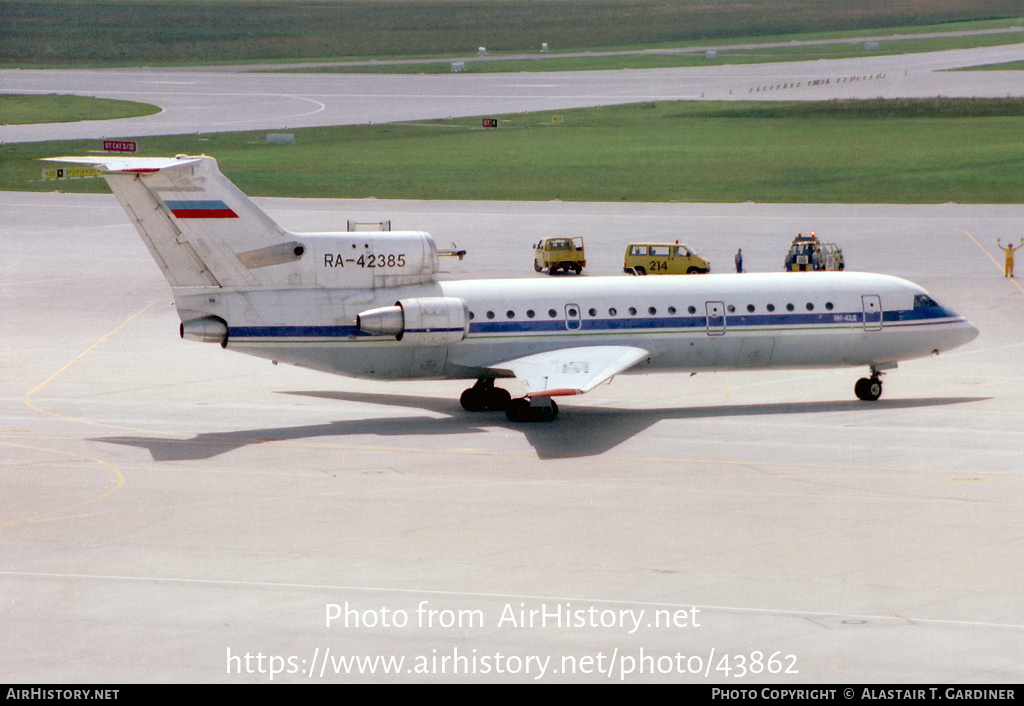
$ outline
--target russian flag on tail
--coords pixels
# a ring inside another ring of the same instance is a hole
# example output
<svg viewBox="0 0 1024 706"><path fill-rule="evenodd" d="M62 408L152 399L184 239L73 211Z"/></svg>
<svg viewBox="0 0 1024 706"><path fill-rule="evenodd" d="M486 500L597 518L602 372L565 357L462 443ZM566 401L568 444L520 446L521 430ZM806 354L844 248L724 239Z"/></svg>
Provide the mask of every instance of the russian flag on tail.
<svg viewBox="0 0 1024 706"><path fill-rule="evenodd" d="M221 200L166 200L166 204L176 218L183 219L239 218L240 217Z"/></svg>

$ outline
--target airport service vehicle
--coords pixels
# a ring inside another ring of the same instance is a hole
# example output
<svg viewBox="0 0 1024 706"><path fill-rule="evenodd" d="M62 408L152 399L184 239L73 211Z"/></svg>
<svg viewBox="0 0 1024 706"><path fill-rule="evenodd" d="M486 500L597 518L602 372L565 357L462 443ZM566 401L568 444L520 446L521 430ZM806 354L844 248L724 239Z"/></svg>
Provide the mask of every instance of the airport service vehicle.
<svg viewBox="0 0 1024 706"><path fill-rule="evenodd" d="M101 171L172 287L181 337L264 358L333 373L383 380L423 378L477 379L460 397L468 411L503 410L512 421L550 421L559 412L554 397L583 394L621 373L676 370L683 372L801 368L867 367L870 373L854 387L858 398L874 401L882 392L880 375L904 360L941 353L969 342L978 334L974 326L910 281L880 274L820 272L801 277L780 273L686 277L543 279L438 280L438 251L430 234L418 231L295 233L283 229L224 177L211 157L140 158L97 155L51 160L91 165ZM515 377L527 394L514 400L495 380Z"/></svg>
<svg viewBox="0 0 1024 706"><path fill-rule="evenodd" d="M624 272L637 275L658 274L704 274L710 272L711 266L708 261L685 246L677 243L671 244L652 243L642 244L628 244L624 257Z"/></svg>
<svg viewBox="0 0 1024 706"><path fill-rule="evenodd" d="M793 241L790 249L786 256L784 268L787 271L841 271L845 269L845 264L841 248L834 243L827 243L819 241L813 232L809 237L797 236Z"/></svg>
<svg viewBox="0 0 1024 706"><path fill-rule="evenodd" d="M582 237L575 237L571 238L550 238L539 241L535 246L534 271L541 272L547 268L549 274L553 275L560 270L566 273L570 271L580 274L586 265L584 245Z"/></svg>

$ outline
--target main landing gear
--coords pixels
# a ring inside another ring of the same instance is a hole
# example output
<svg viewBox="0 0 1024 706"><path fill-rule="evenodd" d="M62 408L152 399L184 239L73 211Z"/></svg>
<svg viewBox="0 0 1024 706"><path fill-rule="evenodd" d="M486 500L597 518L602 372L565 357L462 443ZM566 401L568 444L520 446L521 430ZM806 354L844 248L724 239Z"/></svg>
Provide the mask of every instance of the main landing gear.
<svg viewBox="0 0 1024 706"><path fill-rule="evenodd" d="M502 411L506 409L511 401L511 396L508 391L502 388L495 387L493 378L480 378L474 386L465 390L460 397L460 403L464 409L471 412L492 411Z"/></svg>
<svg viewBox="0 0 1024 706"><path fill-rule="evenodd" d="M878 400L882 393L882 382L880 378L881 374L874 365L870 369L871 378L860 378L855 385L854 391L859 400L866 401L874 401Z"/></svg>
<svg viewBox="0 0 1024 706"><path fill-rule="evenodd" d="M502 388L495 387L493 378L482 378L472 387L465 390L460 397L460 403L464 409L471 412L494 411L504 411L508 419L513 422L552 421L557 415L559 409L552 398L525 398L512 399L508 391Z"/></svg>
<svg viewBox="0 0 1024 706"><path fill-rule="evenodd" d="M558 408L554 400L549 397L543 398L524 398L513 399L505 409L507 418L514 422L549 422L555 419L558 413Z"/></svg>

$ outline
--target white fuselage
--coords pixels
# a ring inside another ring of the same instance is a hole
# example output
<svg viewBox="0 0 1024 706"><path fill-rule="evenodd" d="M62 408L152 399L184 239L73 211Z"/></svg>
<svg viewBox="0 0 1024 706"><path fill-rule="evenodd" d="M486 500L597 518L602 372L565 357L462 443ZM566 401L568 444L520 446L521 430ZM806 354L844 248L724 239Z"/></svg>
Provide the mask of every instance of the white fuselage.
<svg viewBox="0 0 1024 706"><path fill-rule="evenodd" d="M193 303L180 293L178 307L223 317L228 325L227 349L344 375L384 379L419 378L473 378L493 375L499 362L551 350L599 345L630 346L646 349L651 354L628 372L673 369L687 371L859 366L883 366L960 346L978 333L962 316L936 303L917 285L892 276L847 272L748 274L632 277L628 276L445 281L370 290L312 289L228 292ZM399 341L394 335L369 335L355 327L358 313L422 297L450 297L466 303L468 327L441 344L421 345L412 336Z"/></svg>

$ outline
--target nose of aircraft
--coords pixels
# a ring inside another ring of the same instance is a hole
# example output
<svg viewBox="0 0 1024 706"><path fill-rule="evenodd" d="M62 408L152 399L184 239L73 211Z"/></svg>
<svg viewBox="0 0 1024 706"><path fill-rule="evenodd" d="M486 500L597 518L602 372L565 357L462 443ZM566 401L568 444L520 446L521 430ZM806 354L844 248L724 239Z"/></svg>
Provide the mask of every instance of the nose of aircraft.
<svg viewBox="0 0 1024 706"><path fill-rule="evenodd" d="M965 319L964 321L965 329L966 329L965 336L963 342L965 344L971 341L976 338L979 334L979 330L975 326Z"/></svg>
<svg viewBox="0 0 1024 706"><path fill-rule="evenodd" d="M947 329L942 335L942 345L935 350L950 350L966 344L975 339L979 334L979 330L967 319L961 314L948 307L939 305L943 314L950 319L954 319L951 324Z"/></svg>
<svg viewBox="0 0 1024 706"><path fill-rule="evenodd" d="M948 335L946 348L944 349L949 350L964 345L975 339L979 334L979 330L970 322L965 318L961 317L960 321L956 325L952 327Z"/></svg>

